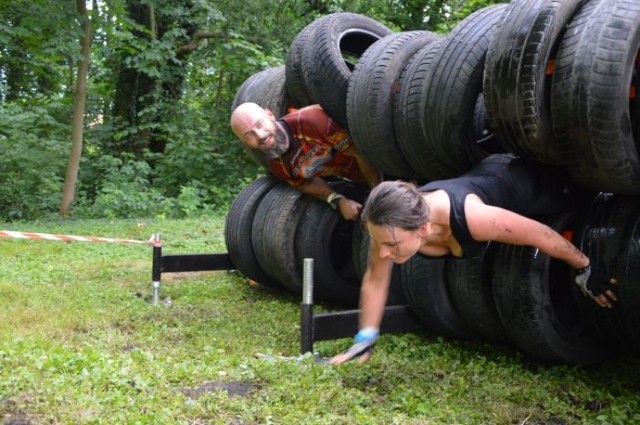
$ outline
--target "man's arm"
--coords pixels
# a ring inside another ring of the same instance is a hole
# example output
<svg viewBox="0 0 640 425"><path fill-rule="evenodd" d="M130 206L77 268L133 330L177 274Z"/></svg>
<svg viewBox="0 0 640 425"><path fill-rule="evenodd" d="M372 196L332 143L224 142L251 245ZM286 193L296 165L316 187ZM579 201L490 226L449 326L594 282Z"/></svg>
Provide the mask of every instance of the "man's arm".
<svg viewBox="0 0 640 425"><path fill-rule="evenodd" d="M316 176L311 179L304 182L295 186L298 189L304 193L318 198L325 201L330 194L334 192L333 188L323 179Z"/></svg>
<svg viewBox="0 0 640 425"><path fill-rule="evenodd" d="M374 187L382 181L382 173L377 170L357 151L356 147L352 144L348 149L344 151L345 155L355 158L358 164L360 170L363 175L367 181L370 188Z"/></svg>
<svg viewBox="0 0 640 425"><path fill-rule="evenodd" d="M370 188L374 187L382 181L382 173L378 171L365 159L360 154L356 154L355 157L359 165L361 171L366 179L368 183Z"/></svg>
<svg viewBox="0 0 640 425"><path fill-rule="evenodd" d="M317 176L295 187L306 194L317 197L323 201L328 202L329 196L335 192L331 186L326 181ZM342 197L337 200L337 207L342 216L347 220L356 220L359 216L362 206L360 203L342 196Z"/></svg>

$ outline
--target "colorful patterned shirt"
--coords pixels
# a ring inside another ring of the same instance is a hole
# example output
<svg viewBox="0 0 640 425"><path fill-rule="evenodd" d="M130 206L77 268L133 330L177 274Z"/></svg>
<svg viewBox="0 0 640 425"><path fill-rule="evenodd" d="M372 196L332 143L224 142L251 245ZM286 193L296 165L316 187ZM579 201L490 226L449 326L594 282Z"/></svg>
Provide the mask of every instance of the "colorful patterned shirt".
<svg viewBox="0 0 640 425"><path fill-rule="evenodd" d="M288 150L281 157L269 160L269 168L276 178L287 181L294 187L302 184L315 176L339 176L359 183L366 184L366 180L355 157L356 151L348 131L337 125L324 111L319 105L312 105L300 109L285 116L278 120L283 126L289 137L290 145Z"/></svg>

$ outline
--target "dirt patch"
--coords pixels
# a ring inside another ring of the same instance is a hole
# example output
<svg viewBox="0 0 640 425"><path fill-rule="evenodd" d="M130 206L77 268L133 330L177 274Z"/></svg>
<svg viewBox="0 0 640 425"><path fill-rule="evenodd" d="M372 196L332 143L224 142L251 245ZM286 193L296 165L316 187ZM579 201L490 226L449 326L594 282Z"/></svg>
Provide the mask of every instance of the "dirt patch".
<svg viewBox="0 0 640 425"><path fill-rule="evenodd" d="M218 381L219 382L207 382L195 388L186 388L182 390L184 394L192 398L197 398L205 394L221 390L226 392L229 397L246 397L255 389L260 387L257 383L241 381L222 382Z"/></svg>
<svg viewBox="0 0 640 425"><path fill-rule="evenodd" d="M29 418L26 414L11 414L9 415L5 415L2 420L1 425L31 425L35 424Z"/></svg>
<svg viewBox="0 0 640 425"><path fill-rule="evenodd" d="M219 273L219 271L192 271L188 272L178 272L162 273L162 283L169 283L183 280L188 279L201 279Z"/></svg>
<svg viewBox="0 0 640 425"><path fill-rule="evenodd" d="M560 419L553 417L552 417L545 420L532 422L527 422L528 424L533 425L568 425L568 423Z"/></svg>
<svg viewBox="0 0 640 425"><path fill-rule="evenodd" d="M28 394L24 394L11 399L8 399L0 401L0 425L33 425L39 422L26 413L21 407L24 403L28 403L32 398L32 396Z"/></svg>

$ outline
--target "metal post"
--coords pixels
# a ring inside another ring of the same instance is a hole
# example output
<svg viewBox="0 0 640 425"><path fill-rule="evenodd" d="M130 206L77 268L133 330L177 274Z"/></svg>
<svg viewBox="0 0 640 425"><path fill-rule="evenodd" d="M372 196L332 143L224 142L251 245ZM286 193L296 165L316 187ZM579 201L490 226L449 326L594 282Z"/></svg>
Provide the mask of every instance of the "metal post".
<svg viewBox="0 0 640 425"><path fill-rule="evenodd" d="M152 237L153 250L152 271L152 285L153 291L152 304L155 306L159 305L159 295L161 280L162 247L160 234L155 233Z"/></svg>
<svg viewBox="0 0 640 425"><path fill-rule="evenodd" d="M312 258L305 258L303 264L303 299L301 305L301 355L309 352L313 353L313 260Z"/></svg>

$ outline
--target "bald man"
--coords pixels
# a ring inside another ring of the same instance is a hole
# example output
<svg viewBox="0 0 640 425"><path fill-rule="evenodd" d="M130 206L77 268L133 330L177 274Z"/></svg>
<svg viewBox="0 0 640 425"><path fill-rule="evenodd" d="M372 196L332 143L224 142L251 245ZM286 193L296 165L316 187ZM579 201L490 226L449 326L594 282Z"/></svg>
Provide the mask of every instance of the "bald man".
<svg viewBox="0 0 640 425"><path fill-rule="evenodd" d="M373 187L381 181L381 174L377 171L358 153L348 132L335 123L319 105L307 106L278 119L269 111L252 102L240 104L232 113L230 121L232 130L247 148L267 159L267 167L275 177L287 182L304 193L314 196L326 202L348 220L356 220L362 208L361 204L335 192L332 188L321 176L336 176Z"/></svg>

